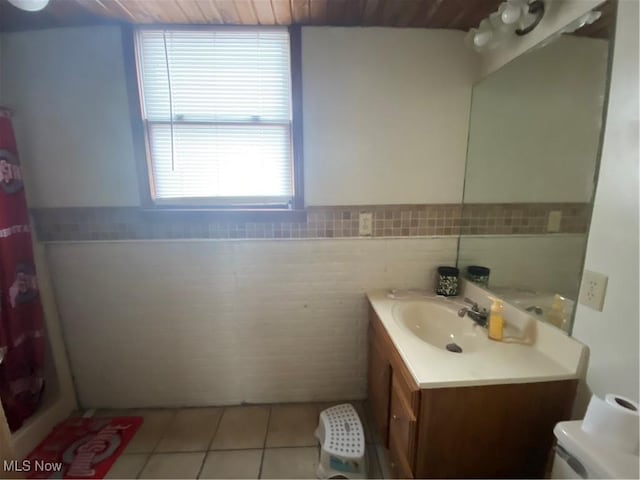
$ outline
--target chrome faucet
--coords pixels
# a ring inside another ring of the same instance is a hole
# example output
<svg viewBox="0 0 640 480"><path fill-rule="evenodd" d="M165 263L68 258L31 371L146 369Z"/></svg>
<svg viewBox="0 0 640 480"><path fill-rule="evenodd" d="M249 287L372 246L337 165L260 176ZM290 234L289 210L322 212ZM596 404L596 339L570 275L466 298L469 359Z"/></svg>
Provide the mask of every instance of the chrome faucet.
<svg viewBox="0 0 640 480"><path fill-rule="evenodd" d="M485 328L487 327L488 319L488 311L484 308L481 309L476 302L473 301L468 298L464 298L465 302L471 305L471 307L465 307L461 308L458 312L458 316L462 318L466 315L474 321L478 325Z"/></svg>
<svg viewBox="0 0 640 480"><path fill-rule="evenodd" d="M534 305L527 307L525 310L528 312L535 312L536 315L541 315L543 314L543 310L540 306L536 305Z"/></svg>

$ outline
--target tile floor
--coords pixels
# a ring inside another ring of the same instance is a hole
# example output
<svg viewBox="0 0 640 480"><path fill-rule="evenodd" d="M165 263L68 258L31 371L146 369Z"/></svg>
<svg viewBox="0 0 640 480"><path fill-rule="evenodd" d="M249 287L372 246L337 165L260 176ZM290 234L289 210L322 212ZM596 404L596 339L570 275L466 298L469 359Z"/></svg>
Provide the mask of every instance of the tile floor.
<svg viewBox="0 0 640 480"><path fill-rule="evenodd" d="M319 456L319 446L313 434L318 422L318 416L321 410L339 402L330 403L296 404L202 408L136 410L98 410L95 416L138 415L144 416L144 422L124 452L112 467L106 478L174 478L178 479L255 478L316 478L315 472ZM369 478L382 478L378 455L364 410L363 402L352 402L359 412L365 431L369 464Z"/></svg>

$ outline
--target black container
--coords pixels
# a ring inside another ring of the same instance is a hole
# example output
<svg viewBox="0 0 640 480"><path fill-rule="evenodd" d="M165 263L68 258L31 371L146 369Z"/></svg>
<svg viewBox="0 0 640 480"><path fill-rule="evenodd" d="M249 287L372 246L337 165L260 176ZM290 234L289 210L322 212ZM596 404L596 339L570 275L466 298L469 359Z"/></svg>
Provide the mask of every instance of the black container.
<svg viewBox="0 0 640 480"><path fill-rule="evenodd" d="M488 287L489 282L490 270L489 268L481 266L467 266L467 278L471 281L475 283L484 287Z"/></svg>
<svg viewBox="0 0 640 480"><path fill-rule="evenodd" d="M449 296L456 296L458 293L458 282L459 270L454 267L441 266L437 268L436 287L436 292L438 295Z"/></svg>

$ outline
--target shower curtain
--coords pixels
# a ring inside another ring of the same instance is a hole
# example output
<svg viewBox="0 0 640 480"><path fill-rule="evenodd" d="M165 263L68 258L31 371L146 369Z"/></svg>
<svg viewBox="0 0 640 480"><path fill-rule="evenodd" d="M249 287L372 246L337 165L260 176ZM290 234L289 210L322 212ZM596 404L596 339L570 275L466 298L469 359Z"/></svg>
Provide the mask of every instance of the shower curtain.
<svg viewBox="0 0 640 480"><path fill-rule="evenodd" d="M28 213L14 134L9 111L0 108L0 389L0 397L10 429L14 432L37 409L44 386L43 368L44 358L44 339L43 313L40 301L34 262Z"/></svg>

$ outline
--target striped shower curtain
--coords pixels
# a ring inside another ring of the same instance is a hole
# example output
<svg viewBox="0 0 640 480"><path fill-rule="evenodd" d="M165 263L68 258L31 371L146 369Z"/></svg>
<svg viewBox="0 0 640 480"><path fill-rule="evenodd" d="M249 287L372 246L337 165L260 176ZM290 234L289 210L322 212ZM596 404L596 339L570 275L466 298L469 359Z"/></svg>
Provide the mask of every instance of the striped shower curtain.
<svg viewBox="0 0 640 480"><path fill-rule="evenodd" d="M0 108L0 397L10 429L14 432L37 409L44 386L43 368L45 348L43 318L35 269L28 213L14 134L9 111Z"/></svg>

